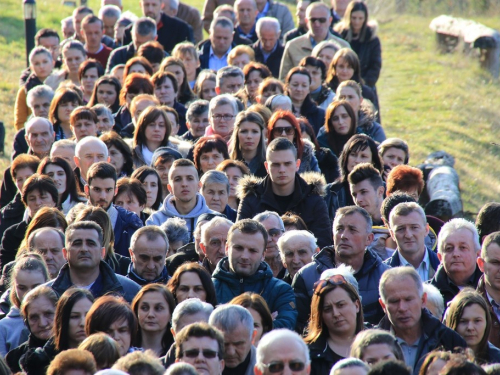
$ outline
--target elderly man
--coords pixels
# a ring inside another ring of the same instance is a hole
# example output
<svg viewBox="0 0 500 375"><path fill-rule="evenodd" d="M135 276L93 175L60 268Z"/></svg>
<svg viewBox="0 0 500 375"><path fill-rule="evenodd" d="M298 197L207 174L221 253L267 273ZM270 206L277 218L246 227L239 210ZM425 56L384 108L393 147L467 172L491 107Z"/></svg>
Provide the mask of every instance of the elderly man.
<svg viewBox="0 0 500 375"><path fill-rule="evenodd" d="M62 34L64 39L68 39L72 37L75 33L75 29L73 24L73 20L72 16L68 16L68 17L62 19L61 22L61 28Z"/></svg>
<svg viewBox="0 0 500 375"><path fill-rule="evenodd" d="M257 35L255 29L256 19L259 12L255 0L236 0L234 6L236 11L237 25L234 32L243 37L249 39L254 43L257 41Z"/></svg>
<svg viewBox="0 0 500 375"><path fill-rule="evenodd" d="M219 95L224 94L234 94L244 87L245 78L243 72L240 68L232 66L227 66L217 71L215 92Z"/></svg>
<svg viewBox="0 0 500 375"><path fill-rule="evenodd" d="M476 262L481 248L478 235L477 230L473 223L461 218L449 220L442 228L438 236L438 257L442 264L437 270L430 283L438 288L442 294L446 305L458 294L461 289L468 286L476 288L482 273Z"/></svg>
<svg viewBox="0 0 500 375"><path fill-rule="evenodd" d="M46 263L51 279L56 278L61 268L66 262L62 251L65 241L64 233L60 229L45 227L47 228L40 228L31 233L27 242L29 248L43 257Z"/></svg>
<svg viewBox="0 0 500 375"><path fill-rule="evenodd" d="M228 65L227 61L227 57L233 46L233 39L234 25L232 21L225 17L220 17L213 20L210 26L209 36L209 42L203 43L199 51L200 69L211 69L216 71Z"/></svg>
<svg viewBox="0 0 500 375"><path fill-rule="evenodd" d="M283 58L284 48L279 39L281 31L281 26L277 19L270 17L263 17L258 20L256 26L256 32L259 40L253 44L252 47L255 53L255 61L265 64L270 70L274 77L278 77L282 56Z"/></svg>
<svg viewBox="0 0 500 375"><path fill-rule="evenodd" d="M282 40L285 33L291 30L295 27L292 14L286 5L278 1L268 0L256 0L257 7L259 12L257 16L257 21L264 17L268 17L276 19L281 26L281 31L280 40Z"/></svg>
<svg viewBox="0 0 500 375"><path fill-rule="evenodd" d="M87 173L89 169L93 164L101 161L105 161L109 162L108 150L106 144L97 137L89 136L79 141L76 146L75 151L74 161L76 165L75 175L80 186L80 190L84 192L84 187L87 183Z"/></svg>
<svg viewBox="0 0 500 375"><path fill-rule="evenodd" d="M236 100L232 95L218 95L210 101L209 108L209 121L210 125L206 129L205 134L208 135L215 134L219 135L228 141L233 133L235 118L238 112L238 108Z"/></svg>
<svg viewBox="0 0 500 375"><path fill-rule="evenodd" d="M157 283L166 284L170 278L165 263L166 256L169 245L169 241L164 231L160 227L153 225L139 228L131 237L129 250L131 261L127 275L127 277L142 286L152 283Z"/></svg>
<svg viewBox="0 0 500 375"><path fill-rule="evenodd" d="M284 36L283 40L285 44L290 41L307 33L308 27L305 20L306 10L311 2L309 1L298 1L296 9L297 27L287 32Z"/></svg>
<svg viewBox="0 0 500 375"><path fill-rule="evenodd" d="M316 243L316 239L309 231L303 230L292 230L284 233L279 239L277 244L280 252L281 261L286 269L286 273L282 279L290 285L296 273L303 267L312 262L313 255L320 250Z"/></svg>
<svg viewBox="0 0 500 375"><path fill-rule="evenodd" d="M417 203L409 202L399 204L390 212L390 232L392 239L396 242L397 246L396 251L391 258L387 259L385 263L392 267L405 266L411 266L415 268L423 281L431 280L438 269L440 261L435 252L425 246L425 239L429 232L429 226L427 223L425 212Z"/></svg>
<svg viewBox="0 0 500 375"><path fill-rule="evenodd" d="M222 375L230 374L253 375L256 361L256 348L252 345L257 332L254 327L254 321L252 316L248 310L241 306L228 304L217 307L211 315L209 321L210 325L220 330L224 336L224 355L225 369Z"/></svg>
<svg viewBox="0 0 500 375"><path fill-rule="evenodd" d="M270 211L265 211L256 215L253 219L261 223L265 228L268 234L268 239L264 256L264 260L271 268L274 277L280 279L284 278L286 269L285 269L281 259L280 252L277 245L278 241L285 231L283 220L276 212Z"/></svg>
<svg viewBox="0 0 500 375"><path fill-rule="evenodd" d="M99 13L99 17L102 21L104 26L104 34L114 39L114 31L115 25L121 15L121 10L118 6L114 5L105 5L100 8Z"/></svg>
<svg viewBox="0 0 500 375"><path fill-rule="evenodd" d="M296 297L299 315L296 331L302 332L309 318L311 301L314 291L314 283L319 279L322 272L328 269L337 267L341 263L350 266L354 271L354 275L359 285L359 291L362 298L363 309L365 321L376 324L384 314L378 302L378 285L381 275L390 267L382 263L381 259L368 247L373 240L372 225L371 217L363 208L355 206L346 206L338 210L333 224L334 240L334 247L325 247L319 253L315 255L312 263L304 267L297 272L292 283Z"/></svg>
<svg viewBox="0 0 500 375"><path fill-rule="evenodd" d="M236 220L236 211L228 205L230 186L229 180L227 176L224 172L214 170L210 170L203 174L200 180L201 184L200 192L204 198L209 208L226 216L230 221L235 222Z"/></svg>
<svg viewBox="0 0 500 375"><path fill-rule="evenodd" d="M88 58L92 58L98 61L103 67L107 67L108 60L112 49L101 42L104 32L104 24L101 19L93 15L88 15L82 20L81 27L81 32Z"/></svg>
<svg viewBox="0 0 500 375"><path fill-rule="evenodd" d="M309 349L301 337L297 333L284 329L276 329L263 336L259 343L257 350L257 356L255 368L255 375L269 375L278 373L300 375L308 375L310 372L310 358Z"/></svg>
<svg viewBox="0 0 500 375"><path fill-rule="evenodd" d="M202 24L200 12L194 7L187 4L183 3L178 0L163 0L164 6L163 10L168 16L172 17L176 17L182 20L191 26L193 30L194 43L196 44L202 41L203 37L202 28Z"/></svg>
<svg viewBox="0 0 500 375"><path fill-rule="evenodd" d="M201 240L199 245L205 256L203 263L204 266L211 275L214 272L216 267L220 260L226 256L225 251L225 247L227 242L227 238L229 230L234 223L224 217L217 217L204 224L201 228Z"/></svg>
<svg viewBox="0 0 500 375"><path fill-rule="evenodd" d="M458 347L467 347L464 339L457 333L444 325L425 308L427 297L423 290L423 284L416 270L411 267L396 267L385 272L380 279L379 291L380 295L380 303L386 314L379 324L379 328L393 332L403 351L405 362L413 371L414 375L418 373L426 354L437 348L443 348L443 350L452 350Z"/></svg>
<svg viewBox="0 0 500 375"><path fill-rule="evenodd" d="M302 58L310 55L315 45L325 40L328 40L338 44L339 48L350 47L349 43L333 35L330 31L329 26L331 22L330 9L324 3L318 2L314 2L308 6L306 13L306 20L309 30L306 34L301 36L286 43L283 57L280 69L280 79L284 80L289 70L298 65Z"/></svg>
<svg viewBox="0 0 500 375"><path fill-rule="evenodd" d="M281 280L274 278L270 267L262 261L267 242L268 233L259 222L249 219L245 219L237 222L230 228L226 245L226 257L219 262L213 276L213 280L217 295L217 302L226 303L241 293L249 291L259 293L267 303L270 310L273 314L277 315L274 321L274 327L279 328L283 327L291 329L295 327L297 314L295 307L295 299L291 287Z"/></svg>

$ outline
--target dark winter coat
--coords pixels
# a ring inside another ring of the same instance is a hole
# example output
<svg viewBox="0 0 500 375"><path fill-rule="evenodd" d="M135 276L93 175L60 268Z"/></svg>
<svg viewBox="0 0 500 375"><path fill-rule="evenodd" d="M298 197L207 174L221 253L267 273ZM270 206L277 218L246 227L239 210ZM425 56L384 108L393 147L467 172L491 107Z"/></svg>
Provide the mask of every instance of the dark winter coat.
<svg viewBox="0 0 500 375"><path fill-rule="evenodd" d="M15 195L14 199L5 206L0 210L0 238L2 238L5 231L11 226L20 223L23 219L24 214L26 209L21 199L21 195L19 192Z"/></svg>
<svg viewBox="0 0 500 375"><path fill-rule="evenodd" d="M51 337L43 347L34 348L30 348L26 353L20 360L20 365L23 371L28 375L46 375L46 371L51 362L59 352L55 348L54 340Z"/></svg>
<svg viewBox="0 0 500 375"><path fill-rule="evenodd" d="M340 176L340 172L337 158L329 148L321 147L315 150L315 155L318 162L318 165L321 171L324 176L327 183L330 183L336 180Z"/></svg>
<svg viewBox="0 0 500 375"><path fill-rule="evenodd" d="M295 181L295 186L293 196L289 205L285 210L281 210L280 206L276 200L272 188L272 183L269 176L263 179L259 179L253 176L246 176L241 179L239 185L239 197L240 201L237 220L248 218L252 218L259 213L268 210L277 212L280 216L289 211L294 212L302 218L309 229L317 239L318 246L322 247L332 245L332 235L330 223L326 206L322 197L325 181L323 176L318 173L309 172L301 175L296 174Z"/></svg>
<svg viewBox="0 0 500 375"><path fill-rule="evenodd" d="M316 135L318 134L320 128L324 125L325 119L325 110L317 106L315 102L311 98L309 94L304 101L300 110L300 115L307 118L308 122L312 126L314 130Z"/></svg>
<svg viewBox="0 0 500 375"><path fill-rule="evenodd" d="M6 230L5 231L1 241L0 250L0 269L3 269L3 266L15 259L17 252L25 236L28 225L28 222L23 220L19 223L13 225Z"/></svg>
<svg viewBox="0 0 500 375"><path fill-rule="evenodd" d="M114 115L115 125L114 123L113 130L119 134L121 134L121 133L126 126L132 122L132 117L130 112L127 106L123 104Z"/></svg>
<svg viewBox="0 0 500 375"><path fill-rule="evenodd" d="M218 264L212 276L216 292L218 303L222 304L227 303L240 294L247 292L254 292L260 295L266 301L271 312L278 312L278 315L273 322L273 328L285 328L292 329L296 326L297 312L295 305L295 299L292 288L288 284L283 281L273 277L273 273L268 264L263 261L254 275L247 277L240 277L229 271L228 264L229 260L226 256Z"/></svg>
<svg viewBox="0 0 500 375"><path fill-rule="evenodd" d="M433 278L440 264L440 262L438 258L436 253L430 249L426 247L426 250L428 254L430 263L429 274L429 279ZM401 265L400 260L399 253L397 249L392 256L384 261L384 263L390 266L391 268L398 267ZM422 280L425 281L427 280Z"/></svg>
<svg viewBox="0 0 500 375"><path fill-rule="evenodd" d="M262 52L261 47L260 41L258 41L252 45L252 47L255 53L255 61L263 64L267 66L271 72L274 77L279 77L279 72L281 61L284 51L284 47L278 40L276 48L268 57L266 61L264 60L264 56Z"/></svg>
<svg viewBox="0 0 500 375"><path fill-rule="evenodd" d="M30 334L27 341L22 344L16 348L8 352L5 358L6 362L13 374L17 373L22 371L20 364L21 358L31 349L42 348L46 344L47 340L42 340L37 338L31 334Z"/></svg>
<svg viewBox="0 0 500 375"><path fill-rule="evenodd" d="M4 172L1 186L0 191L0 207L4 207L12 201L18 191L16 185L13 180L12 175L11 169L9 166Z"/></svg>
<svg viewBox="0 0 500 375"><path fill-rule="evenodd" d="M185 263L194 262L199 262L199 256L196 251L194 242L191 242L178 249L177 253L170 256L166 259L166 266L168 271L170 275L174 274L178 267Z"/></svg>
<svg viewBox="0 0 500 375"><path fill-rule="evenodd" d="M310 375L320 375L329 374L331 369L339 360L344 359L341 357L330 348L327 341L328 337L326 333L322 333L316 341L308 345L309 350L310 354L311 364L311 368Z"/></svg>
<svg viewBox="0 0 500 375"><path fill-rule="evenodd" d="M168 271L165 265L160 275L155 279L151 281L144 279L138 275L137 274L134 269L133 264L132 262L129 266L128 272L126 276L126 277L130 279L142 287L143 286L154 283L157 283L166 285L170 278Z"/></svg>
<svg viewBox="0 0 500 375"><path fill-rule="evenodd" d="M287 32L284 36L284 44L288 43L287 42L292 40L303 35L308 31L306 28L302 27L297 27L299 28L295 28Z"/></svg>
<svg viewBox="0 0 500 375"><path fill-rule="evenodd" d="M129 252L130 242L131 238L135 231L143 226L141 219L136 214L125 209L119 206L114 205L118 212L118 217L113 229L114 229L115 240L114 245L114 249L116 253L126 257L129 256Z"/></svg>
<svg viewBox="0 0 500 375"><path fill-rule="evenodd" d="M325 195L324 199L328 210L328 215L332 224L335 217L336 211L340 208L354 204L349 188L348 184L338 180L325 186Z"/></svg>
<svg viewBox="0 0 500 375"><path fill-rule="evenodd" d="M382 127L379 123L375 121L375 114L369 114L360 111L358 116L358 120L357 133L360 134L366 134L376 142L381 143L386 140L386 136L384 131Z"/></svg>

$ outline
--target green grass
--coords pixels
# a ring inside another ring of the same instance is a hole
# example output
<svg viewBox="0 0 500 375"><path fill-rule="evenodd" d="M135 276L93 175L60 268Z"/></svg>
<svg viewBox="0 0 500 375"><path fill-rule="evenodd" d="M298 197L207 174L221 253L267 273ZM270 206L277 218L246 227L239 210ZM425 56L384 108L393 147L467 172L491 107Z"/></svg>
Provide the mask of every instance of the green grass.
<svg viewBox="0 0 500 375"><path fill-rule="evenodd" d="M377 15L383 50L383 69L378 85L384 127L388 136L405 138L411 146L411 165L420 164L430 152L443 149L455 157L457 170L460 177L464 209L474 215L485 202L497 200L500 195L500 186L498 179L500 172L499 156L500 148L490 143L497 142L500 131L500 107L498 103L500 92L498 81L492 80L488 74L480 69L477 59L457 53L450 55L441 55L436 52L434 36L428 27L430 20L443 12L448 12L447 6L453 2L441 0L440 5L433 9L419 7L417 0L410 0L408 12L413 14L397 15L386 13ZM6 151L9 152L13 134L13 109L19 74L25 66L24 37L21 2L13 0L3 0L0 18L0 116L7 128ZM37 26L59 28L59 20L71 13L72 9L61 5L55 0L37 1ZM500 18L481 15L473 18L491 27L500 29ZM131 11L140 14L138 0L126 1ZM9 154L0 159L0 171L10 164ZM202 9L202 0L189 0L188 3ZM89 0L89 6L98 9L99 0ZM471 8L470 12L478 12Z"/></svg>

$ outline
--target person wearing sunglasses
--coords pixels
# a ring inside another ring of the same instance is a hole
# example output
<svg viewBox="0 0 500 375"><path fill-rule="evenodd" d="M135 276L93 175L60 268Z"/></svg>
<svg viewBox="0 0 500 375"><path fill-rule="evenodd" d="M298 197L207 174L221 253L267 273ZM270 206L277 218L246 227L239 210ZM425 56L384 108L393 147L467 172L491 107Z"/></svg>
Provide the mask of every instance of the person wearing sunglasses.
<svg viewBox="0 0 500 375"><path fill-rule="evenodd" d="M285 329L275 329L262 337L257 348L257 353L256 364L254 370L255 375L259 375L284 374L284 373L298 375L308 375L311 369L311 365L309 350L302 338L295 332Z"/></svg>
<svg viewBox="0 0 500 375"><path fill-rule="evenodd" d="M206 323L194 323L185 327L175 336L176 352L176 362L184 362L190 364L196 368L199 375L221 375L225 365L224 359L224 336L219 330Z"/></svg>
<svg viewBox="0 0 500 375"><path fill-rule="evenodd" d="M294 67L298 66L300 61L305 57L311 55L314 47L319 43L325 40L330 40L337 44L341 48L345 47L350 48L350 44L341 38L334 35L329 28L332 21L330 10L327 5L321 2L312 2L307 8L305 21L308 29L307 33L290 41L286 44L280 68L280 74L279 79L283 80L289 71Z"/></svg>

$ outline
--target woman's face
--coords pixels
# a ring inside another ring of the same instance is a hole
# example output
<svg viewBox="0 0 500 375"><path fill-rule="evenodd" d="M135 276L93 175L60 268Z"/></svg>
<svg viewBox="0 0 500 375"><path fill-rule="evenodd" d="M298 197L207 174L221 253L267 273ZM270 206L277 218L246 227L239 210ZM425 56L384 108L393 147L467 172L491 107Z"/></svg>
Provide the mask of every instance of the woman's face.
<svg viewBox="0 0 500 375"><path fill-rule="evenodd" d="M166 135L167 128L166 124L165 119L161 114L157 119L147 125L145 130L145 134L146 142L153 144L158 144L162 142ZM153 151L155 150L150 150Z"/></svg>
<svg viewBox="0 0 500 375"><path fill-rule="evenodd" d="M208 79L205 79L201 85L201 89L200 98L209 101L217 95L215 90L216 84L216 82Z"/></svg>
<svg viewBox="0 0 500 375"><path fill-rule="evenodd" d="M334 112L332 116L331 122L336 133L340 135L347 135L351 127L351 119L347 111L343 105L340 105Z"/></svg>
<svg viewBox="0 0 500 375"><path fill-rule="evenodd" d="M137 73L148 75L149 75L143 65L139 63L134 63L136 64L131 65L129 69L128 74Z"/></svg>
<svg viewBox="0 0 500 375"><path fill-rule="evenodd" d="M286 138L293 143L294 142L295 134L295 130L293 126L288 121L283 119L278 119L280 120L277 120L273 129L273 134L274 138L282 137Z"/></svg>
<svg viewBox="0 0 500 375"><path fill-rule="evenodd" d="M184 272L179 279L179 285L175 291L177 300L177 304L189 298L197 298L202 301L206 301L206 292L200 278L196 272Z"/></svg>
<svg viewBox="0 0 500 375"><path fill-rule="evenodd" d="M144 294L139 302L137 314L139 326L140 326L143 332L163 332L166 330L171 319L171 312L167 302L160 292L152 291Z"/></svg>
<svg viewBox="0 0 500 375"><path fill-rule="evenodd" d="M251 313L254 321L254 328L257 332L253 343L254 346L257 346L263 334L263 327L262 318L260 314L254 309L250 307L246 309Z"/></svg>
<svg viewBox="0 0 500 375"><path fill-rule="evenodd" d="M76 102L65 102L67 103L62 103L57 106L57 116L60 122L64 124L69 124L70 120L70 116L73 110L78 107L78 103Z"/></svg>
<svg viewBox="0 0 500 375"><path fill-rule="evenodd" d="M354 73L354 70L344 58L340 57L337 62L336 66L335 67L335 72L339 82L343 82L349 80L353 77Z"/></svg>
<svg viewBox="0 0 500 375"><path fill-rule="evenodd" d="M99 77L98 74L97 68L90 68L85 71L85 72L82 77L81 82L82 87L85 93L89 95L91 94L94 88L94 86Z"/></svg>
<svg viewBox="0 0 500 375"><path fill-rule="evenodd" d="M373 159L372 158L372 153L369 147L364 148L366 149L359 150L355 152L351 151L348 155L348 159L347 166L348 172L350 173L356 165L363 163L372 163Z"/></svg>
<svg viewBox="0 0 500 375"><path fill-rule="evenodd" d="M115 197L115 199L114 203L119 206L120 206L129 211L135 213L140 217L141 213L144 209L144 205L140 205L139 201L135 195L127 192L123 192Z"/></svg>
<svg viewBox="0 0 500 375"><path fill-rule="evenodd" d="M224 155L215 149L213 149L213 150L202 153L200 157L200 167L202 172L204 173L210 170L214 170L224 159Z"/></svg>
<svg viewBox="0 0 500 375"><path fill-rule="evenodd" d="M256 96L258 88L263 79L260 72L261 71L255 70L249 74L248 78L245 83L246 88L248 93L252 99Z"/></svg>
<svg viewBox="0 0 500 375"><path fill-rule="evenodd" d="M351 299L348 293L341 287L337 287L326 294L323 303L323 310L321 318L323 322L324 326L326 326L330 334L338 334L342 336L348 335L352 336L355 334L356 326L356 318L360 308L358 301L354 302Z"/></svg>
<svg viewBox="0 0 500 375"><path fill-rule="evenodd" d="M27 167L26 168L22 168L17 170L15 179L15 183L17 188L19 192L21 192L24 184L27 179L32 175L36 173L36 171L33 171L31 168Z"/></svg>
<svg viewBox="0 0 500 375"><path fill-rule="evenodd" d="M109 150L110 163L114 166L116 170L118 175L121 174L125 161L125 159L122 153L113 145L109 147L108 152Z"/></svg>
<svg viewBox="0 0 500 375"><path fill-rule="evenodd" d="M52 330L55 312L55 307L54 303L44 296L37 298L31 302L28 311L27 321L31 334L37 338L43 340L49 339L52 335Z"/></svg>
<svg viewBox="0 0 500 375"><path fill-rule="evenodd" d="M70 316L69 321L68 332L70 347L75 348L87 337L85 331L85 322L86 316L92 305L92 302L86 298L82 298L73 305Z"/></svg>
<svg viewBox="0 0 500 375"><path fill-rule="evenodd" d="M396 357L392 351L390 346L388 344L381 343L377 344L372 344L368 346L363 350L362 361L366 363L370 366L372 366L381 361L385 361L393 359L396 359Z"/></svg>
<svg viewBox="0 0 500 375"><path fill-rule="evenodd" d="M45 174L52 178L54 182L56 185L59 195L63 194L66 190L66 183L67 177L65 172L63 168L58 165L54 164L48 164L45 169Z"/></svg>
<svg viewBox="0 0 500 375"><path fill-rule="evenodd" d="M183 70L179 65L173 64L174 65L167 66L165 69L165 71L170 72L174 74L177 80L179 87L183 84L185 77Z"/></svg>
<svg viewBox="0 0 500 375"><path fill-rule="evenodd" d="M109 107L111 107L115 102L117 98L118 94L116 91L115 86L111 84L106 83L102 83L98 86L96 96L97 94L97 102L101 104L103 104Z"/></svg>
<svg viewBox="0 0 500 375"><path fill-rule="evenodd" d="M191 54L192 53L184 53L181 58L181 59L184 64L186 71L188 77L195 77L196 75L196 70L200 65L199 59Z"/></svg>
<svg viewBox="0 0 500 375"><path fill-rule="evenodd" d="M21 302L26 294L33 289L38 286L46 282L47 281L42 273L38 271L31 271L19 270L15 277L15 290L17 297Z"/></svg>
<svg viewBox="0 0 500 375"><path fill-rule="evenodd" d="M131 344L131 335L130 328L128 322L125 318L123 318L113 322L110 326L106 333L107 334L116 341L119 347L119 352L120 356L124 356L130 348Z"/></svg>
<svg viewBox="0 0 500 375"><path fill-rule="evenodd" d="M403 165L404 164L406 159L406 155L404 151L400 149L395 147L391 147L386 150L382 156L383 162L386 166L387 165L391 167L391 169L399 165Z"/></svg>
<svg viewBox="0 0 500 375"><path fill-rule="evenodd" d="M329 68L334 56L336 52L333 48L326 47L322 49L318 55L318 59L324 62L324 63L328 70L328 68Z"/></svg>
<svg viewBox="0 0 500 375"><path fill-rule="evenodd" d="M159 187L158 186L158 179L155 174L150 174L145 178L143 183L142 183L146 191L147 195L147 202L146 207L151 208L156 201L158 194Z"/></svg>
<svg viewBox="0 0 500 375"><path fill-rule="evenodd" d="M241 54L233 59L233 63L232 66L234 66L238 67L243 70L244 66L250 62L250 57L248 54L244 53Z"/></svg>
<svg viewBox="0 0 500 375"><path fill-rule="evenodd" d="M353 109L354 113L358 113L362 100L362 98L358 96L357 92L352 88L350 87L342 87L339 93L339 99L341 100L345 100L350 104Z"/></svg>
<svg viewBox="0 0 500 375"><path fill-rule="evenodd" d="M79 69L80 65L86 58L79 49L68 49L64 51L63 50L63 54L64 62L68 69L69 73L73 74L77 74Z"/></svg>
<svg viewBox="0 0 500 375"><path fill-rule="evenodd" d="M54 66L53 62L49 55L45 53L40 53L32 57L32 63L30 63L30 66L38 78L43 81L50 75Z"/></svg>
<svg viewBox="0 0 500 375"><path fill-rule="evenodd" d="M466 342L468 347L475 350L478 344L480 343L484 336L486 328L486 319L485 312L482 307L478 304L473 304L464 308L462 315L458 323L456 330L464 339Z"/></svg>
<svg viewBox="0 0 500 375"><path fill-rule="evenodd" d="M154 94L158 99L162 105L174 106L173 105L177 95L174 89L174 87L170 79L166 77L160 85L155 86L154 90Z"/></svg>
<svg viewBox="0 0 500 375"><path fill-rule="evenodd" d="M365 21L366 17L364 11L360 10L351 13L350 21L352 30L354 34L359 34Z"/></svg>
<svg viewBox="0 0 500 375"><path fill-rule="evenodd" d="M249 152L257 150L261 137L261 128L256 124L251 122L245 121L240 126L238 134L238 139L240 146L241 151L249 151Z"/></svg>
<svg viewBox="0 0 500 375"><path fill-rule="evenodd" d="M236 197L237 188L239 180L243 177L243 173L242 172L239 168L235 167L230 167L225 170L225 172L228 177L230 185L230 190L229 197Z"/></svg>
<svg viewBox="0 0 500 375"><path fill-rule="evenodd" d="M310 92L310 81L308 76L303 74L294 74L291 78L288 85L289 89L290 97L293 101L302 102Z"/></svg>

